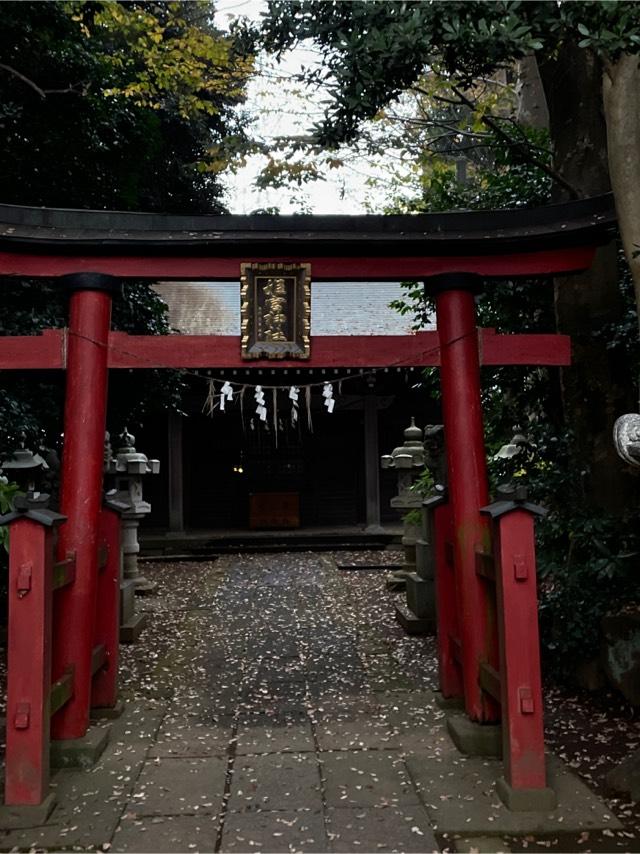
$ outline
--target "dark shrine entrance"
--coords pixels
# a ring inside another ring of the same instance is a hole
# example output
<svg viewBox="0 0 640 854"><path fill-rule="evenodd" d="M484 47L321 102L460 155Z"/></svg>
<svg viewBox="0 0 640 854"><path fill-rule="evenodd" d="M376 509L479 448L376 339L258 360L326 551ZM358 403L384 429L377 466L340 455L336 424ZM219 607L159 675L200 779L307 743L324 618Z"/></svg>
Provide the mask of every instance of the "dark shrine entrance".
<svg viewBox="0 0 640 854"><path fill-rule="evenodd" d="M335 418L317 427L314 433L286 427L279 433L277 447L274 432L255 429L242 430L240 415L234 413L213 423L204 416L185 420L185 525L188 529L201 528L259 529L319 526L353 526L364 522L364 502L363 498L364 466L363 453L357 453L362 444L362 417L355 412L335 413ZM225 455L214 455L203 465L197 465L198 448L206 447L212 436L216 436L215 444L225 448Z"/></svg>
<svg viewBox="0 0 640 854"><path fill-rule="evenodd" d="M117 615L96 608L100 579L113 570L114 527L101 509L108 370L181 367L223 370L307 369L332 372L345 366L364 372L389 366L439 367L448 476L448 492L431 495L430 563L437 607L438 678L443 697L465 704L461 727L501 722L504 775L498 782L499 794L510 809L551 810L556 799L546 779L537 617L534 517L540 510L521 499L490 500L481 405L480 365L568 365L571 345L565 336L503 334L477 329L475 296L494 281L556 276L589 268L597 245L608 240L614 217L610 196L534 210L460 213L394 217L178 217L93 211L63 211L0 206L0 276L46 277L71 292L67 330L44 330L41 336L0 338L0 369L64 369L67 375L61 501L54 585L52 537L36 535L53 524L51 517L27 508L11 516L10 607L9 644L19 651L8 668L6 804L40 804L47 791L48 738L70 741L85 736L96 686L110 660L105 643L95 643L97 626L111 638ZM211 441L195 435L212 466L207 479L216 489L217 513L239 518L243 498L232 477L247 477L252 488L299 486L305 514L322 508L321 480L338 471L347 506L351 486L361 475L361 461L352 457L358 416L346 411L314 446L295 439L276 449L263 438L240 443L229 419ZM236 280L241 297L242 329L234 336L131 336L110 331L111 301L128 280ZM437 329L408 336L312 335L313 282L363 282L421 280L436 307ZM255 415L264 423L269 417L268 399L256 393ZM42 639L37 668L30 659L30 633ZM45 631L55 589L53 629ZM317 491L313 504L308 501L308 487ZM364 456L372 463L372 444ZM116 668L117 644L110 665Z"/></svg>
<svg viewBox="0 0 640 854"><path fill-rule="evenodd" d="M266 530L348 528L363 531L371 522L367 513L367 484L373 481L378 490L376 522L391 526L390 531L398 530L399 514L389 506L397 486L395 474L380 469L379 454L397 445L412 416L420 425L440 419L439 407L423 393L418 369L397 369L354 377L345 368L330 376L348 377L337 394L334 413L326 413L317 388L312 398L312 429L304 412L293 426L283 399L277 437L271 423L267 430L252 417L254 411L245 405L243 414L237 404L211 416L202 413L203 383L194 381L183 405L188 415L155 420L139 434L138 445L161 462L159 475L149 479L144 491L153 508L144 530L155 548L163 531L188 532ZM182 488L171 504L169 487L171 465L181 467ZM289 378L278 371L270 380L286 387ZM367 442L375 442L371 463L367 454ZM306 373L298 382L317 380ZM241 382L256 382L250 373ZM171 508L177 518L172 522Z"/></svg>

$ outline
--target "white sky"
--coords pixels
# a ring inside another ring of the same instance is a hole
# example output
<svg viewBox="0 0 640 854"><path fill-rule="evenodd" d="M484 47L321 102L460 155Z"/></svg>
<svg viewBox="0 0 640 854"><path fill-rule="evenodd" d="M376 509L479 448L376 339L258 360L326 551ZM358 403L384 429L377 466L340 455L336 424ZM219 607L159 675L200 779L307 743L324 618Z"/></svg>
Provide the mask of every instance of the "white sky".
<svg viewBox="0 0 640 854"><path fill-rule="evenodd" d="M375 195L367 184L367 177L373 174L376 166L362 159L338 169L323 169L324 180L315 181L300 188L258 190L253 183L266 159L258 155L249 158L246 166L223 180L227 189L227 204L231 213L246 214L258 209L278 206L280 213L351 214L371 213L376 205ZM277 136L304 135L312 123L322 116L321 93L302 86L290 78L304 67L314 63L313 51L299 48L289 54L279 66L270 57L261 57L258 61L259 73L249 82L247 103L243 107L254 119L252 134L267 142ZM225 30L233 17L244 16L257 20L266 6L265 0L218 0L215 23Z"/></svg>

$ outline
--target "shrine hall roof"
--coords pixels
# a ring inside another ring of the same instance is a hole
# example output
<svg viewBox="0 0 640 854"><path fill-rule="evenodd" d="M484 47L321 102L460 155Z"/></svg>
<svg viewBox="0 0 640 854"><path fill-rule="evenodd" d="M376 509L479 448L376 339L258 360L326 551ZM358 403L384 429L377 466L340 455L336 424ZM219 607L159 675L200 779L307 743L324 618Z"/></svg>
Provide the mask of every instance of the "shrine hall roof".
<svg viewBox="0 0 640 854"><path fill-rule="evenodd" d="M326 255L436 254L445 251L449 254L489 254L601 244L609 240L615 228L615 212L612 194L530 209L513 209L404 215L329 216L217 215L184 216L149 213L62 209L0 205L0 248L9 251L85 252L98 249L101 254L131 254L144 249L146 254L198 254L219 249L230 251L288 250Z"/></svg>

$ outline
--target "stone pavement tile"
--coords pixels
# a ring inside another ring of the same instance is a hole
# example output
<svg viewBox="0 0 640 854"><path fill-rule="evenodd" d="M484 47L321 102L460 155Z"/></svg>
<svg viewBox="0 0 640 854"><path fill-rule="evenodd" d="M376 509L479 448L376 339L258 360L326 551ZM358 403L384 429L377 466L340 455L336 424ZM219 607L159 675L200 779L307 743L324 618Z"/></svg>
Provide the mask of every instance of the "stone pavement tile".
<svg viewBox="0 0 640 854"><path fill-rule="evenodd" d="M159 731L157 739L149 751L149 757L177 757L223 755L227 754L232 736L233 716L225 715L209 725L202 722L196 717L190 716L178 716L166 717Z"/></svg>
<svg viewBox="0 0 640 854"><path fill-rule="evenodd" d="M408 807L329 809L327 816L327 830L329 838L330 851L334 854L345 852L438 852L439 848L429 822L429 817L421 804Z"/></svg>
<svg viewBox="0 0 640 854"><path fill-rule="evenodd" d="M221 687L217 689L210 687L204 687L186 688L182 691L174 694L168 705L169 714L186 714L199 716L204 720L210 719L212 715L218 716L234 713L238 704L239 686Z"/></svg>
<svg viewBox="0 0 640 854"><path fill-rule="evenodd" d="M507 854L511 850L508 844L502 839L496 837L486 836L468 836L460 837L456 836L454 840L455 847L455 851L460 852L468 852L468 854Z"/></svg>
<svg viewBox="0 0 640 854"><path fill-rule="evenodd" d="M267 809L271 810L307 808L318 811L322 806L319 769L315 755L308 753L281 753L251 756L240 756L236 758L232 777L231 796L228 804L229 810L236 811L252 809Z"/></svg>
<svg viewBox="0 0 640 854"><path fill-rule="evenodd" d="M402 742L394 728L379 715L374 714L354 720L344 719L333 716L319 715L316 722L316 734L320 751L371 749L398 749L402 747Z"/></svg>
<svg viewBox="0 0 640 854"><path fill-rule="evenodd" d="M424 758L442 761L447 756L455 757L459 755L457 750L446 730L446 714L436 707L432 692L393 692L378 695L380 706L380 715L387 724L400 748L406 754L420 753Z"/></svg>
<svg viewBox="0 0 640 854"><path fill-rule="evenodd" d="M591 792L585 784L562 763L553 757L548 757L548 781L557 793L559 804L555 810L547 812L510 812L501 802L495 790L495 780L502 775L502 763L498 760L461 756L436 766L418 753L407 759L407 765L438 833L460 833L467 836L484 835L567 832L603 828L618 829L621 825L599 798Z"/></svg>
<svg viewBox="0 0 640 854"><path fill-rule="evenodd" d="M390 751L364 751L352 752L343 751L331 753L323 753L320 758L326 803L331 807L378 807L417 804L419 800L400 755Z"/></svg>
<svg viewBox="0 0 640 854"><path fill-rule="evenodd" d="M46 825L35 828L6 831L0 839L0 845L3 849L20 848L50 849L99 847L110 842L119 821L125 801L121 791L116 789L114 783L102 775L93 774L89 771L80 771L65 769L57 772L52 781L52 791L56 793L57 804Z"/></svg>
<svg viewBox="0 0 640 854"><path fill-rule="evenodd" d="M227 763L227 758L212 756L205 758L156 758L145 763L134 790L133 796L127 807L127 812L139 815L172 815L196 813L214 813L219 812L224 791Z"/></svg>
<svg viewBox="0 0 640 854"><path fill-rule="evenodd" d="M164 706L160 707L133 701L126 701L123 715L119 718L108 722L110 729L110 742L103 756L109 756L113 751L113 745L120 744L130 745L132 743L151 739L155 737L165 712Z"/></svg>
<svg viewBox="0 0 640 854"><path fill-rule="evenodd" d="M401 690L409 690L415 687L415 682L407 668L390 655L362 655L370 683L374 691Z"/></svg>
<svg viewBox="0 0 640 854"><path fill-rule="evenodd" d="M251 680L243 684L239 699L241 706L248 708L255 707L256 711L275 703L285 708L288 706L292 708L301 706L304 702L306 697L306 681L276 681L270 682Z"/></svg>
<svg viewBox="0 0 640 854"><path fill-rule="evenodd" d="M306 714L293 712L288 714L284 713L279 716L261 714L247 715L241 715L239 720L238 729L236 751L238 755L259 753L294 752L305 752L314 751L315 747L310 720Z"/></svg>
<svg viewBox="0 0 640 854"><path fill-rule="evenodd" d="M310 852L327 852L328 846L323 816L320 811L298 810L287 810L283 811L253 811L237 813L227 813L224 824L221 852L265 851L274 853L295 851Z"/></svg>
<svg viewBox="0 0 640 854"><path fill-rule="evenodd" d="M13 847L28 848L97 847L110 842L126 802L130 798L134 783L144 762L149 745L162 717L160 710L146 709L144 705L131 703L121 717L111 723L111 739L98 763L90 769L61 769L52 774L51 789L56 795L57 804L47 824L39 828L7 831L0 839L0 846L9 849Z"/></svg>
<svg viewBox="0 0 640 854"><path fill-rule="evenodd" d="M217 815L203 815L141 817L123 819L113 839L111 852L136 852L142 854L172 854L174 852L215 852L219 819Z"/></svg>

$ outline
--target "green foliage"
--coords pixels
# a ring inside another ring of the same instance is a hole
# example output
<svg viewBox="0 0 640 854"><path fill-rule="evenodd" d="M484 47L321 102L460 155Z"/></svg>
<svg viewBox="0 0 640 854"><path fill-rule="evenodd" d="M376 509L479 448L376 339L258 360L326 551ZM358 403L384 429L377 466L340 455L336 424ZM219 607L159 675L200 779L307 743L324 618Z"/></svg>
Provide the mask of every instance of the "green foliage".
<svg viewBox="0 0 640 854"><path fill-rule="evenodd" d="M49 206L191 212L223 212L218 174L229 162L222 162L218 150L224 144L237 153L245 140L246 117L237 112L252 65L251 55L238 55L233 39L214 29L212 4L203 0L188 3L124 2L74 0L70 2L3 2L0 38L0 127L4 139L0 175L3 202ZM42 442L56 448L62 429L64 377L47 372L24 374L4 372L1 391L0 450L10 453L23 429L32 448ZM154 412L179 406L182 383L176 371L111 372L108 422L114 433L127 425L133 431ZM3 282L0 335L29 335L66 323L67 298L53 282L22 281ZM113 307L113 329L140 334L164 334L169 331L166 306L147 283L129 282Z"/></svg>
<svg viewBox="0 0 640 854"><path fill-rule="evenodd" d="M309 73L310 79L324 83L331 94L325 117L316 127L317 139L327 145L355 138L362 120L370 119L431 68L452 77L464 88L533 51L551 55L564 41L574 41L613 62L623 52L640 52L640 8L635 2L608 2L601 0L587 3L504 0L493 2L450 0L445 3L428 3L421 0L376 0L345 3L338 0L269 0L269 11L259 32L245 32L244 39L253 44L257 40L278 55L301 41L313 41L320 49L319 65Z"/></svg>
<svg viewBox="0 0 640 854"><path fill-rule="evenodd" d="M221 212L221 187L215 175L199 167L208 162L210 149L230 136L243 137L246 118L237 111L253 61L236 55L234 41L213 28L211 3L99 2L4 2L0 35L0 119L4 155L0 163L0 180L3 202L52 206L159 210L181 212Z"/></svg>
<svg viewBox="0 0 640 854"><path fill-rule="evenodd" d="M571 428L564 423L557 370L544 368L500 367L483 369L482 395L491 488L508 481L526 482L531 499L549 508L549 515L537 523L541 628L542 641L548 668L566 677L575 670L575 662L598 653L600 641L599 621L604 614L628 602L638 601L637 568L640 557L640 536L635 512L622 517L594 511L585 487L590 461L577 458ZM440 210L465 204L472 208L483 208L488 197L493 207L541 205L549 191L549 179L533 166L512 166L506 153L500 156L501 170L476 169L467 186L451 180L434 180L426 187L422 209ZM555 329L552 283L517 281L492 283L478 299L479 324L503 332L547 332ZM640 365L635 306L630 276L621 251L619 285L626 307L622 324L602 326L598 333L628 364ZM399 312L415 316L418 327L434 317L434 307L418 283L405 283L405 298L394 303ZM516 433L525 434L527 441L516 455L508 459L494 458L500 448ZM425 390L438 400L440 393L434 370L425 374Z"/></svg>
<svg viewBox="0 0 640 854"><path fill-rule="evenodd" d="M18 484L8 481L6 477L0 476L0 516L9 513L13 507L13 500L19 492L19 488ZM9 531L7 526L1 524L0 529L0 549L8 554Z"/></svg>

